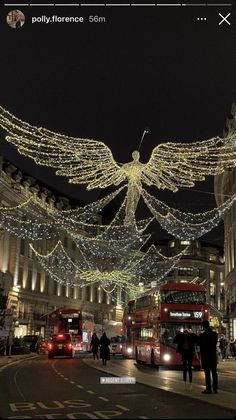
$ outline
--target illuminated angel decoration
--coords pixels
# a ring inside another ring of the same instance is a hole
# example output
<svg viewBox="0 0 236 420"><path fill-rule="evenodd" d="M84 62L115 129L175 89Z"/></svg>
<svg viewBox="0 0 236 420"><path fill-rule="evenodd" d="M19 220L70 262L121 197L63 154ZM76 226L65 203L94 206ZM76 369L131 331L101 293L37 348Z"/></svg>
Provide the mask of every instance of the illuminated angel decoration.
<svg viewBox="0 0 236 420"><path fill-rule="evenodd" d="M123 182L127 181L127 196L125 218L125 225L132 224L135 220L135 213L144 185L155 186L159 189L166 189L176 192L181 188L190 188L194 186L196 181L203 181L207 175L216 175L222 173L225 169L236 166L236 134L235 129L230 131L225 138L215 137L205 141L188 143L181 143L169 142L157 145L153 150L149 161L145 164L139 161L140 156L138 150L132 153L133 161L122 165L116 162L109 147L102 142L97 140L71 137L50 131L44 128L33 126L20 120L0 106L0 126L7 132L6 140L16 146L19 152L33 159L38 164L56 168L56 174L67 177L70 183L87 185L87 190L98 188L103 189L113 185L117 186Z"/></svg>

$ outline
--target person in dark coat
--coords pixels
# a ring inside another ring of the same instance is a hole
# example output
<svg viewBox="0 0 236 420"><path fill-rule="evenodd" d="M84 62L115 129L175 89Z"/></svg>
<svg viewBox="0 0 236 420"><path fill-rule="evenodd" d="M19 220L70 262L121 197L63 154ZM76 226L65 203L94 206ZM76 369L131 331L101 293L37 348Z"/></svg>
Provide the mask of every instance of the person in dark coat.
<svg viewBox="0 0 236 420"><path fill-rule="evenodd" d="M176 351L182 355L183 369L183 379L185 384L185 388L186 388L187 374L188 371L190 386L190 390L192 387L192 363L196 353L196 349L197 335L193 333L191 329L185 329L183 333L180 332L176 334L176 335L173 342L177 344L177 348Z"/></svg>
<svg viewBox="0 0 236 420"><path fill-rule="evenodd" d="M225 361L227 349L227 345L228 345L227 341L224 335L222 334L219 342L219 346L221 353L222 360Z"/></svg>
<svg viewBox="0 0 236 420"><path fill-rule="evenodd" d="M91 341L91 350L93 354L93 359L98 358L96 359L100 358L98 356L98 350L100 345L100 341L96 334L97 333L93 333Z"/></svg>
<svg viewBox="0 0 236 420"><path fill-rule="evenodd" d="M103 365L106 365L107 360L110 360L110 351L109 347L110 343L110 339L107 337L105 332L104 332L100 339L100 358L102 359L103 363Z"/></svg>
<svg viewBox="0 0 236 420"><path fill-rule="evenodd" d="M217 348L218 334L214 331L212 329L209 324L209 321L203 321L202 325L205 331L198 337L198 344L200 347L201 360L202 368L204 369L205 377L205 381L206 389L201 393L207 394L211 394L212 392L216 394L218 393L218 385L217 362ZM210 380L212 375L212 381Z"/></svg>

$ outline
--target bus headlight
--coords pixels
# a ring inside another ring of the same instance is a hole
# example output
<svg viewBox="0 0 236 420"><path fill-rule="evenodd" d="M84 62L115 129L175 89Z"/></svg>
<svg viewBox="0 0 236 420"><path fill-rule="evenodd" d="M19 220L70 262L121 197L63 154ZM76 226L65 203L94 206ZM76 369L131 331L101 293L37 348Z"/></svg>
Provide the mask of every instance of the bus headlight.
<svg viewBox="0 0 236 420"><path fill-rule="evenodd" d="M127 353L131 354L132 352L132 348L128 348L127 351Z"/></svg>
<svg viewBox="0 0 236 420"><path fill-rule="evenodd" d="M169 353L168 355L167 353L163 355L163 360L167 362L170 361L171 357Z"/></svg>

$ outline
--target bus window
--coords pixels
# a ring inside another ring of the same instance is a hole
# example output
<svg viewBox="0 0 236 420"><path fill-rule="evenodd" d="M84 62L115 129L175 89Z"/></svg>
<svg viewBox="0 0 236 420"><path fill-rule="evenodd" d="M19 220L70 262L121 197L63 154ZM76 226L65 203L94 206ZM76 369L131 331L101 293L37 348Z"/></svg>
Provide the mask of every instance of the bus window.
<svg viewBox="0 0 236 420"><path fill-rule="evenodd" d="M176 348L176 344L173 343L174 337L175 337L177 333L182 332L186 329L191 329L194 334L199 335L202 331L202 327L200 324L196 324L176 323L172 323L174 324L168 323L163 323L161 324L160 333L160 342L165 345Z"/></svg>
<svg viewBox="0 0 236 420"><path fill-rule="evenodd" d="M171 304L175 303L188 304L206 304L206 292L202 291L182 290L162 290L161 293L161 301L162 303Z"/></svg>
<svg viewBox="0 0 236 420"><path fill-rule="evenodd" d="M125 337L123 336L114 336L116 337L111 337L110 341L112 342L110 343L119 343L121 344L125 342Z"/></svg>

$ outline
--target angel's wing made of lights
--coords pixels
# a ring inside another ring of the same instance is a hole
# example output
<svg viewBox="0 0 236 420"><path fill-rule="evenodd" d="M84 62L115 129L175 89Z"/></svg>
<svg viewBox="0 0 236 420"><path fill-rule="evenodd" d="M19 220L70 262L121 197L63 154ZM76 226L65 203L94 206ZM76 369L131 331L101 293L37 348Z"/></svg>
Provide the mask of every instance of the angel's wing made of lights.
<svg viewBox="0 0 236 420"><path fill-rule="evenodd" d="M196 181L203 181L207 175L216 175L222 173L226 168L236 167L236 130L225 138L216 137L202 142L184 143L175 143L169 142L161 144L154 148L150 159L143 169L142 174L142 181L148 185L154 185L161 189L168 189L176 192L180 188L190 188L194 186Z"/></svg>
<svg viewBox="0 0 236 420"><path fill-rule="evenodd" d="M0 125L7 133L6 140L16 146L18 152L31 158L38 164L52 167L57 169L55 174L63 176L69 177L69 182L77 184L87 184L87 189L104 188L113 184L117 185L126 179L125 173L115 161L112 154L111 150L102 142L90 139L68 137L68 136L53 132L41 127L33 126L19 119L0 106Z"/></svg>

